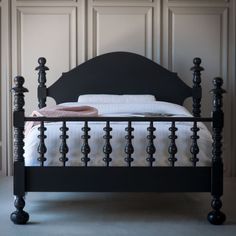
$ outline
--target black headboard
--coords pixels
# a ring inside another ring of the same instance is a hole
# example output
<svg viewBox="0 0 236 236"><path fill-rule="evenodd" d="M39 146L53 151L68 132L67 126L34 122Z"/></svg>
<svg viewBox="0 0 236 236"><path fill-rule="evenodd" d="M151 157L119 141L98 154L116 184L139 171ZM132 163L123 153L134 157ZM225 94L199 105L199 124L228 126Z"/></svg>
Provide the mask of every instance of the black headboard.
<svg viewBox="0 0 236 236"><path fill-rule="evenodd" d="M65 73L52 85L48 88L45 87L46 80L44 68L48 69L45 65L46 61L43 57L38 60L40 65L37 69L39 72L39 88L38 93L39 101L46 101L46 96L54 98L57 103L77 101L79 95L86 94L154 94L157 100L170 102L182 105L185 99L193 95L193 89L188 86L174 73L166 69L154 62L140 55L127 52L112 52L93 58ZM41 107L47 105L42 103ZM43 77L45 77L45 82L43 81Z"/></svg>

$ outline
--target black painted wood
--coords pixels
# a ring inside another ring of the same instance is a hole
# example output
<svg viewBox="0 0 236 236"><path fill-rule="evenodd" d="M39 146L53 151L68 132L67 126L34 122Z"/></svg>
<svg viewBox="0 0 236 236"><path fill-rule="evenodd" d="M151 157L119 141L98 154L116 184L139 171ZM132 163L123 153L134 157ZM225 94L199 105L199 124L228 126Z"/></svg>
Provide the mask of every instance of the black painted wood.
<svg viewBox="0 0 236 236"><path fill-rule="evenodd" d="M14 161L14 167L13 184L13 192L15 196L24 196L25 194L25 167L24 162Z"/></svg>
<svg viewBox="0 0 236 236"><path fill-rule="evenodd" d="M201 78L201 71L205 70L204 69L204 68L200 66L201 62L201 59L199 58L194 58L193 62L194 64L194 65L191 69L193 72L193 108L192 112L195 117L200 117L201 115L201 101L202 95Z"/></svg>
<svg viewBox="0 0 236 236"><path fill-rule="evenodd" d="M29 91L27 89L23 87L24 81L25 81L23 77L19 76L18 76L14 78L15 87L11 89L14 93L14 108L13 115L14 135L14 159L15 161L24 162L24 112L24 106L25 102L24 99L24 93Z"/></svg>
<svg viewBox="0 0 236 236"><path fill-rule="evenodd" d="M105 140L105 144L103 148L103 153L104 151L105 157L104 156L103 160L106 164L107 167L109 167L109 163L112 161L112 157L111 159L110 155L112 152L112 147L110 143L110 141L112 138L111 134L109 133L113 130L112 129L110 126L110 122L108 121L106 122L106 126L103 130L105 131L105 135L103 137Z"/></svg>
<svg viewBox="0 0 236 236"><path fill-rule="evenodd" d="M23 117L23 121L44 121L51 122L70 121L112 121L125 122L129 121L142 122L149 121L168 122L174 122L172 121L178 122L176 121L183 122L195 122L193 121L200 122L212 122L214 118L210 117L153 117L155 116L149 117L103 117L97 116L99 117Z"/></svg>
<svg viewBox="0 0 236 236"><path fill-rule="evenodd" d="M29 91L24 87L23 88L24 82L24 78L20 76L16 76L14 79L15 86L12 90L14 93L14 108L13 115L14 137L14 149L13 153L14 157L14 194L16 197L15 203L16 211L13 212L10 217L12 221L16 224L26 224L29 219L28 213L23 210L25 203L23 198L25 194L25 179L24 156L24 103L25 105L24 97L24 93Z"/></svg>
<svg viewBox="0 0 236 236"><path fill-rule="evenodd" d="M38 71L38 103L39 101L38 107L41 108L45 107L46 105L47 92L46 81L46 71L50 69L46 66L45 67L46 61L47 60L43 57L42 57L38 59L39 66L34 69Z"/></svg>
<svg viewBox="0 0 236 236"><path fill-rule="evenodd" d="M177 135L175 134L178 129L176 128L174 120L171 124L171 127L168 129L171 131L171 135L169 135L169 139L171 140L168 150L168 151L170 155L168 159L172 167L174 167L175 163L177 160L177 158L175 156L178 150L176 145L175 140L177 139Z"/></svg>
<svg viewBox="0 0 236 236"><path fill-rule="evenodd" d="M84 156L81 159L81 160L84 164L86 168L88 164L88 163L90 160L90 158L88 156L90 152L90 147L88 141L90 139L90 135L87 133L91 130L88 126L88 122L86 120L84 123L84 128L83 126L82 130L84 133L81 137L83 140L83 146L81 148L81 152L82 152Z"/></svg>
<svg viewBox="0 0 236 236"><path fill-rule="evenodd" d="M208 219L210 223L218 225L223 223L225 221L226 217L224 213L220 211L222 206L222 202L220 198L223 194L223 172L222 149L222 131L224 123L224 114L222 110L222 106L223 104L222 100L222 96L225 91L222 87L223 83L223 79L218 77L213 80L214 89L212 90L213 96L213 110L212 114L213 118L212 131L213 144L212 157L212 174L211 193L213 197L211 204L213 210L208 215Z"/></svg>
<svg viewBox="0 0 236 236"><path fill-rule="evenodd" d="M79 95L84 94L150 94L155 95L158 100L182 104L186 98L192 96L192 89L188 86L178 77L176 73L171 72L154 62L140 55L127 52L113 52L98 56L88 61L65 73L51 86L47 90L47 95L55 99L57 103L77 101Z"/></svg>
<svg viewBox="0 0 236 236"><path fill-rule="evenodd" d="M62 134L60 135L61 143L59 150L59 151L61 155L61 157L59 159L60 163L61 161L64 167L65 166L67 161L68 161L68 160L67 156L66 156L69 151L69 150L66 140L70 137L66 134L69 129L66 125L66 121L63 121L62 124L62 128L61 126L60 130Z"/></svg>
<svg viewBox="0 0 236 236"><path fill-rule="evenodd" d="M190 148L190 153L191 151L192 157L190 159L193 164L193 165L195 168L198 161L199 163L199 158L197 156L200 150L199 149L198 142L196 141L200 138L199 137L197 134L198 131L200 130L197 125L197 122L194 122L192 127L191 130L193 133L191 137L192 141L192 144Z"/></svg>
<svg viewBox="0 0 236 236"><path fill-rule="evenodd" d="M75 192L73 191L88 192L187 192L210 192L211 188L211 167L174 167L176 168L168 167L133 167L129 168L125 167L114 167L112 166L108 168L104 167L72 167L68 166L66 167L26 167L26 190L30 192L38 191L61 192L68 191Z"/></svg>
<svg viewBox="0 0 236 236"><path fill-rule="evenodd" d="M126 161L128 167L131 167L131 163L135 160L132 157L133 152L134 154L134 149L132 144L132 140L134 137L132 134L132 133L134 130L134 128L132 126L132 122L130 121L128 121L128 127L125 128L126 133L127 131L127 136L126 134L125 138L127 141L125 148L125 152L127 155L124 160L125 160L125 163Z"/></svg>
<svg viewBox="0 0 236 236"><path fill-rule="evenodd" d="M44 121L42 121L41 120L40 125L38 129L40 131L40 135L39 133L38 137L40 141L39 140L38 150L37 150L40 156L39 157L37 160L39 161L41 166L44 166L44 162L47 160L45 156L45 154L47 151L46 144L45 146L45 141L44 141L47 136L45 135L46 127L44 125Z"/></svg>
<svg viewBox="0 0 236 236"><path fill-rule="evenodd" d="M149 133L147 137L148 141L148 145L146 149L146 151L148 154L148 158L146 158L147 162L148 162L150 167L154 166L153 165L153 161L154 163L155 159L153 156L155 154L156 150L156 148L154 144L154 140L156 137L154 134L154 133L156 130L156 129L153 125L153 121L151 121L149 127L147 129Z"/></svg>
<svg viewBox="0 0 236 236"><path fill-rule="evenodd" d="M10 217L13 223L18 224L26 224L28 222L29 218L29 214L23 210L24 206L25 206L25 202L23 197L21 196L16 196L16 198L14 204L14 205L17 210L12 213Z"/></svg>

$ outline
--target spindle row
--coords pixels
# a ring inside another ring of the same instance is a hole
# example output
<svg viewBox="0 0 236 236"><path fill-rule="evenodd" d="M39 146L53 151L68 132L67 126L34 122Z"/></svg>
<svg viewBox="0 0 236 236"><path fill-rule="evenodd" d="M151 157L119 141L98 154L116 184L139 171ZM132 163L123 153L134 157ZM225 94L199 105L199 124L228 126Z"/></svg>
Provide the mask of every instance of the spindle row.
<svg viewBox="0 0 236 236"><path fill-rule="evenodd" d="M147 128L148 134L147 136L148 144L146 148L147 156L146 160L151 168L155 160L154 155L156 152L156 148L154 144L156 137L153 133L157 130L154 126L153 121L150 121ZM178 149L176 143L177 136L176 133L179 130L176 126L175 121L172 121L169 129L170 133L169 137L170 143L168 149L169 156L168 160L171 166L174 167L177 160L176 153L177 155ZM111 156L112 150L111 141L112 137L111 133L113 128L110 125L110 121L106 121L106 125L102 130L106 133L103 137L104 141L103 152L105 156L104 156L103 160L106 166L109 167L112 160ZM124 150L126 156L124 160L129 168L131 165L134 160L132 156L134 152L134 149L132 141L134 137L132 133L135 130L132 126L132 121L128 121L128 125L125 129L127 134L125 135L126 143ZM81 152L84 156L80 159L84 164L85 167L87 167L90 160L89 155L91 150L89 144L90 135L89 134L90 128L88 125L88 121L85 121L82 129L83 133L81 137L83 144L81 148ZM59 151L61 155L59 159L63 166L66 166L66 162L69 160L67 156L69 149L67 144L67 140L69 137L67 133L69 129L66 125L66 121L63 121L60 129L61 133L60 137L61 141ZM200 129L198 127L195 120L191 129L192 133L191 137L192 143L190 147L190 152L192 155L190 160L195 168L196 165L200 158L196 158L199 153L199 149L198 142L199 137L197 134ZM37 160L39 161L41 166L44 166L44 164L47 159L45 156L47 149L45 144L45 140L47 137L45 134L46 128L43 121L41 121L38 129L40 134L38 135L39 141L38 150L39 156Z"/></svg>

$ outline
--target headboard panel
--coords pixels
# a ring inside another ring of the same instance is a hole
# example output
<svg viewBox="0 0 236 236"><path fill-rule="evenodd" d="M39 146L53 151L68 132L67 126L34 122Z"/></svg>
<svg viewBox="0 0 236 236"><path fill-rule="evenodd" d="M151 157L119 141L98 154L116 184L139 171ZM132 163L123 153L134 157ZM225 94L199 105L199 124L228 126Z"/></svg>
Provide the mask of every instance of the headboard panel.
<svg viewBox="0 0 236 236"><path fill-rule="evenodd" d="M65 73L52 85L46 91L47 96L54 98L57 103L77 101L79 95L86 94L154 94L157 100L171 102L182 105L186 98L192 96L192 89L188 86L178 77L176 73L171 72L154 62L142 56L133 53L125 52L113 52L98 56L84 63Z"/></svg>

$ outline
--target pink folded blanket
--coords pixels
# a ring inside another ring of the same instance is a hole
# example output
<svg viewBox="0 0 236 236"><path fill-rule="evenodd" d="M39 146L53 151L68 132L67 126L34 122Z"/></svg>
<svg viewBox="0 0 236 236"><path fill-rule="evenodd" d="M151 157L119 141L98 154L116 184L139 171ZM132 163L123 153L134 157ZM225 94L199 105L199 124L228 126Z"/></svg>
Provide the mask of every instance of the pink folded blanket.
<svg viewBox="0 0 236 236"><path fill-rule="evenodd" d="M56 106L49 107L45 107L39 110L35 111L34 110L30 116L37 117L87 117L98 116L98 111L96 108L88 106L77 106L71 107L59 105L54 105ZM27 135L32 127L40 123L38 122L27 122L25 126L25 135Z"/></svg>

